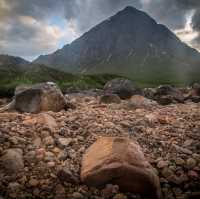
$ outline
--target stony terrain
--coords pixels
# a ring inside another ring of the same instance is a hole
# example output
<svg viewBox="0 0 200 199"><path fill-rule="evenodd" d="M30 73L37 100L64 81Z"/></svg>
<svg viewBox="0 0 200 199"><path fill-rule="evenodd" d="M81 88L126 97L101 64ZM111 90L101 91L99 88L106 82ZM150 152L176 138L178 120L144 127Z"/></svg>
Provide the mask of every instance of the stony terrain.
<svg viewBox="0 0 200 199"><path fill-rule="evenodd" d="M141 146L146 157L152 165L159 176L163 195L165 199L200 199L200 103L187 102L184 104L176 104L164 106L159 105L146 99L142 104L139 96L133 97L129 100L123 101L119 104L100 104L98 97L88 96L76 95L74 96L68 96L71 102L76 105L76 109L72 109L56 113L52 112L33 114L12 112L0 113L0 156L4 156L6 149L13 149L17 155L15 168L11 165L6 166L12 170L0 170L0 199L15 198L53 198L57 199L72 198L76 199L87 198L95 199L106 198L124 199L129 198L141 199L141 197L130 193L121 193L116 185L108 185L100 190L94 188L90 188L80 182L80 171L82 156L86 149L100 136L124 136L136 140ZM6 103L6 100L1 100L0 105Z"/></svg>

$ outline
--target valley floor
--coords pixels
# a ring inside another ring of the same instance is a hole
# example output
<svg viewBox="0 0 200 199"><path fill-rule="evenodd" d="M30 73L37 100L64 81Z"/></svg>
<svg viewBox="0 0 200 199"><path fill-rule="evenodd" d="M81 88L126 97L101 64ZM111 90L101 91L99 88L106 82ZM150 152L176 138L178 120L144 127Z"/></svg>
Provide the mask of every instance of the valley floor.
<svg viewBox="0 0 200 199"><path fill-rule="evenodd" d="M72 103L76 104L76 109L55 113L51 112L35 115L31 114L5 113L0 113L0 157L8 148L17 148L23 151L22 158L24 162L24 168L21 172L13 173L7 173L0 171L0 198L53 198L57 199L68 198L92 198L96 199L105 198L111 198L120 199L133 198L138 199L141 197L130 193L122 193L105 188L101 190L90 188L82 184L79 179L82 155L89 146L100 136L126 136L137 141L141 146L146 157L159 175L163 194L165 199L195 199L200 198L200 103L175 104L166 106L161 106L154 103L140 105L132 104L131 100L122 102L121 104L111 104L109 105L99 104L99 100L95 97L74 96L70 98ZM60 168L65 165L66 171L60 172ZM47 119L41 121L43 116ZM62 181L67 177L68 181Z"/></svg>

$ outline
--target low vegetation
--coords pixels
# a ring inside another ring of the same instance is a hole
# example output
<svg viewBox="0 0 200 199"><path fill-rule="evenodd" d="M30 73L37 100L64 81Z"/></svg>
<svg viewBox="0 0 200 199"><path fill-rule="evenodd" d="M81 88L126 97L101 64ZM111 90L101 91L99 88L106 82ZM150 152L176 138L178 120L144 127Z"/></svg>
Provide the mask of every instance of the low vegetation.
<svg viewBox="0 0 200 199"><path fill-rule="evenodd" d="M13 96L16 86L21 85L29 85L42 82L52 81L57 83L60 87L63 92L72 89L74 90L83 89L102 88L105 84L108 81L119 76L114 75L103 74L99 75L78 75L61 72L54 69L51 69L43 66L41 67L35 67L35 68L22 73L22 72L13 71L9 73L4 72L0 70L0 96Z"/></svg>

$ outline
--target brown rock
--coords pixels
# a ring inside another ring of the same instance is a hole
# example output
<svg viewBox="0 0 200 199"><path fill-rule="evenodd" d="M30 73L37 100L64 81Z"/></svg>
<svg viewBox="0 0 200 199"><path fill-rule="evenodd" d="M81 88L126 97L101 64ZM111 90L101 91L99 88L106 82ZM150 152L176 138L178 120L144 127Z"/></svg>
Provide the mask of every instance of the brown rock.
<svg viewBox="0 0 200 199"><path fill-rule="evenodd" d="M64 97L60 90L56 85L56 84L49 82L45 83L43 83L34 85L31 87L26 89L21 92L17 93L15 97L15 109L21 112L36 113L38 113L44 111L52 111L57 112L65 108L66 106L66 102Z"/></svg>
<svg viewBox="0 0 200 199"><path fill-rule="evenodd" d="M40 113L40 114L29 117L31 116L29 116L26 118L25 119L23 122L24 125L26 125L30 126L38 124L43 125L47 127L53 132L56 130L57 126L57 124L54 118L48 114L46 113Z"/></svg>
<svg viewBox="0 0 200 199"><path fill-rule="evenodd" d="M109 183L118 185L121 190L130 192L139 193L143 195L147 195L154 199L161 198L161 192L158 178L154 172L152 167L146 160L141 150L140 146L131 140L126 138L110 137L104 137L97 140L86 152L83 158L81 172L81 178L84 183L90 186L95 186L99 187Z"/></svg>
<svg viewBox="0 0 200 199"><path fill-rule="evenodd" d="M119 96L115 94L106 94L100 97L100 103L102 103L109 104L114 103L118 104L121 103L121 100Z"/></svg>
<svg viewBox="0 0 200 199"><path fill-rule="evenodd" d="M59 168L57 175L61 182L65 182L69 183L76 184L80 181L79 180L68 168Z"/></svg>
<svg viewBox="0 0 200 199"><path fill-rule="evenodd" d="M1 157L0 158L0 164L7 172L12 173L16 173L22 170L24 167L23 153L21 149L9 149L5 151L3 156Z"/></svg>

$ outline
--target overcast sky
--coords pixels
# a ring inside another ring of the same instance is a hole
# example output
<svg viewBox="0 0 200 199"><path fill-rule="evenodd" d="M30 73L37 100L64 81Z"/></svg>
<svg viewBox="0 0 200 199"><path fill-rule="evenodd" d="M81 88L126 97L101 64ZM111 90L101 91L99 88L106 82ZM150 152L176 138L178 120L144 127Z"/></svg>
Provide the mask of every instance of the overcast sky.
<svg viewBox="0 0 200 199"><path fill-rule="evenodd" d="M66 44L71 42L93 26L120 10L129 5L134 6L149 13L152 17L156 19L158 23L162 23L166 25L184 41L196 49L200 50L200 0L0 0L0 54L8 54L22 57L31 60L42 54L47 54L56 50Z"/></svg>

